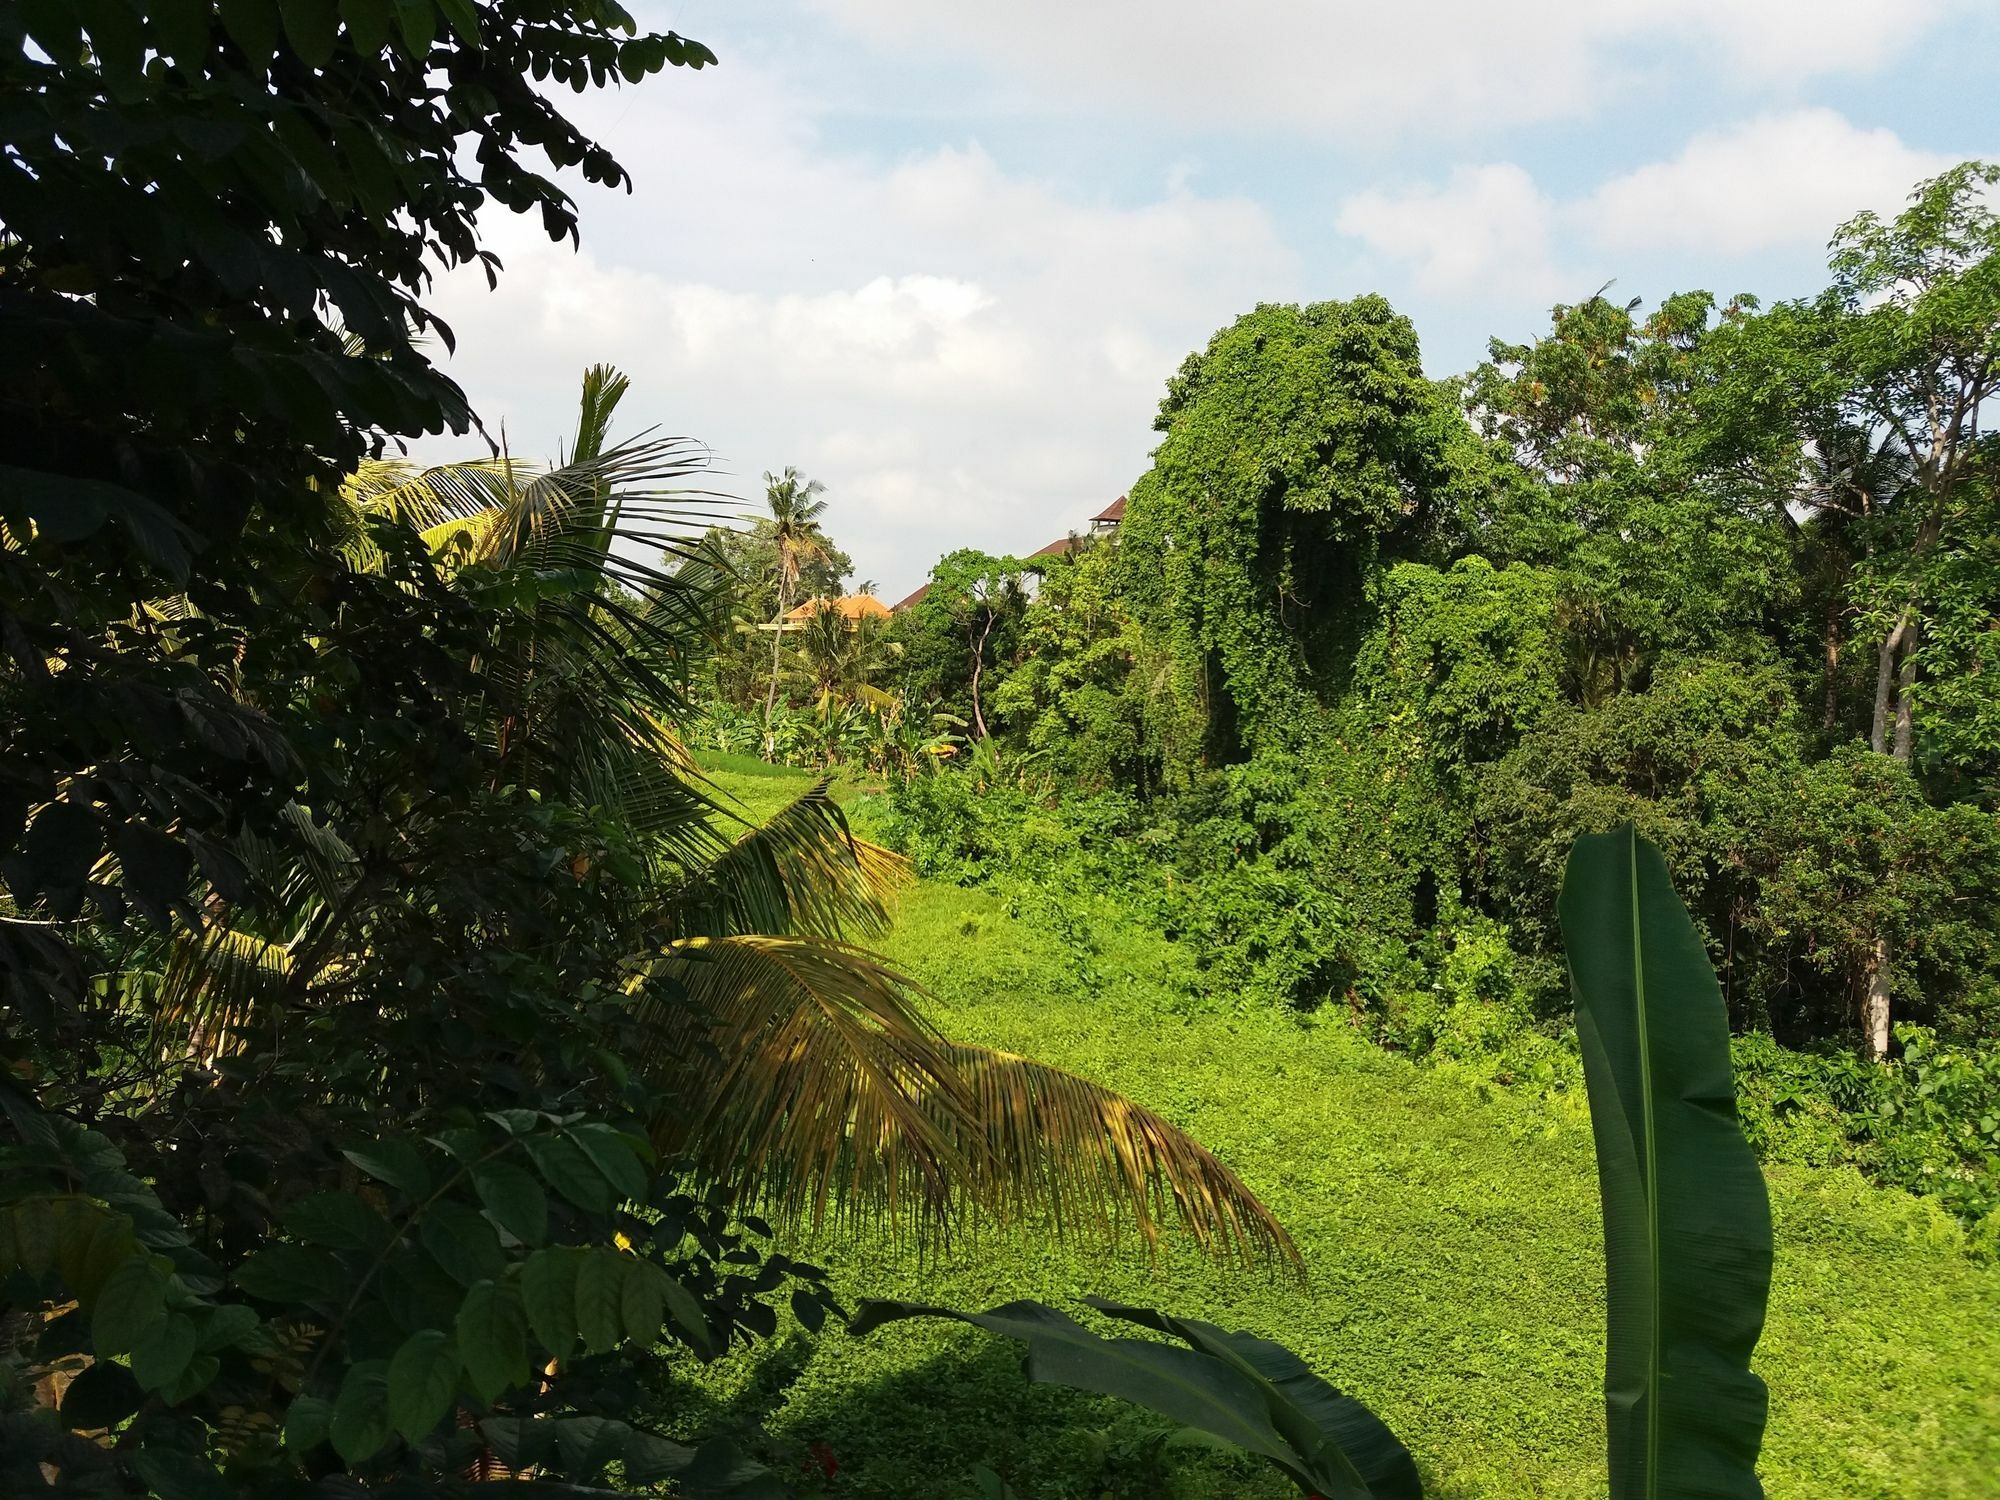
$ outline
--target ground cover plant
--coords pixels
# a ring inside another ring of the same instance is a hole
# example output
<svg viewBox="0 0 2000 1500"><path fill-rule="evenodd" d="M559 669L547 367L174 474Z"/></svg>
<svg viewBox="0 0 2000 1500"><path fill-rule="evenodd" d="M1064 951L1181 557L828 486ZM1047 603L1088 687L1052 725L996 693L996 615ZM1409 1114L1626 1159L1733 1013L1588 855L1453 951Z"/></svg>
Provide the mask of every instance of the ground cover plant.
<svg viewBox="0 0 2000 1500"><path fill-rule="evenodd" d="M1420 1458L1428 1494L1454 1498L1602 1494L1603 1256L1589 1120L1579 1094L1495 1084L1484 1068L1422 1062L1378 1048L1339 1014L1297 1020L1265 1007L1189 1007L1192 959L1116 896L1071 901L1094 935L1099 982L1080 990L1044 907L994 891L922 879L904 895L885 950L927 986L940 1022L964 1037L1025 1050L1104 1079L1185 1124L1235 1166L1292 1229L1311 1274L1306 1286L1170 1256L1159 1263L1069 1250L1037 1235L979 1238L927 1262L883 1247L814 1247L839 1285L865 1283L870 1293L978 1309L1028 1297L1075 1308L1092 1293L1275 1337L1380 1415ZM2000 1271L1969 1252L1965 1231L1936 1202L1872 1185L1854 1169L1767 1161L1778 1267L1755 1367L1772 1391L1760 1472L1771 1497L1984 1496L2000 1450ZM873 1496L978 1495L982 1463L1030 1496L1284 1496L1294 1488L1258 1467L1169 1441L1169 1430L1117 1405L1023 1383L1017 1350L970 1331L898 1325L856 1342L832 1327L815 1339L783 1338L768 1359L728 1367L705 1397L726 1413L765 1415L803 1464L821 1443L840 1471L830 1482L816 1463L805 1488ZM864 827L876 814L863 787L851 800Z"/></svg>

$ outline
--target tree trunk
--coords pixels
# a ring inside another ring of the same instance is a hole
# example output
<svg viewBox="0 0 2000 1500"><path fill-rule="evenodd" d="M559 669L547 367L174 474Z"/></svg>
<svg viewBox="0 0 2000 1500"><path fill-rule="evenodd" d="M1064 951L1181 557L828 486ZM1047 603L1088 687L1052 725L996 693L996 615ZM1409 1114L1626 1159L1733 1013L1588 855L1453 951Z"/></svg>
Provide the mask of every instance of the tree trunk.
<svg viewBox="0 0 2000 1500"><path fill-rule="evenodd" d="M1870 739L1871 749L1877 753L1887 753L1892 694L1896 683L1897 656L1907 631L1910 611L1906 608L1894 627L1878 647L1878 670Z"/></svg>
<svg viewBox="0 0 2000 1500"><path fill-rule="evenodd" d="M1917 653L1921 636L1921 623L1911 619L1904 633L1899 672L1895 732L1892 750L1893 758L1907 765L1911 760L1913 745L1913 692L1917 667Z"/></svg>
<svg viewBox="0 0 2000 1500"><path fill-rule="evenodd" d="M1874 942L1864 963L1860 1015L1865 1051L1872 1060L1883 1061L1887 1057L1890 1041L1890 993L1888 977L1889 950L1886 939L1878 937Z"/></svg>
<svg viewBox="0 0 2000 1500"><path fill-rule="evenodd" d="M1829 601L1826 611L1823 656L1823 728L1830 732L1838 727L1839 696L1837 675L1841 645L1841 606L1837 597Z"/></svg>
<svg viewBox="0 0 2000 1500"><path fill-rule="evenodd" d="M788 589L781 574L778 591L777 615L774 621L772 657L765 709L763 757L767 763L774 762L774 718L780 665L783 628L789 602Z"/></svg>
<svg viewBox="0 0 2000 1500"><path fill-rule="evenodd" d="M972 652L972 666L970 692L976 738L983 740L988 737L980 700L980 685L983 668L984 646L992 628L993 616L988 611L984 627L980 632Z"/></svg>

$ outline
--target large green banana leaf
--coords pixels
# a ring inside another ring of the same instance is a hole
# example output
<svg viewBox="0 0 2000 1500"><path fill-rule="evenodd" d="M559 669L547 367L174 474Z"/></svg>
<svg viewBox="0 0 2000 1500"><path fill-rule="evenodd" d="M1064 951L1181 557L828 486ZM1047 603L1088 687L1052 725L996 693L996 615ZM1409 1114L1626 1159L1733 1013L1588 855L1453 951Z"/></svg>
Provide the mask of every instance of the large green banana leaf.
<svg viewBox="0 0 2000 1500"><path fill-rule="evenodd" d="M1703 945L1673 888L1661 854L1627 827L1577 839L1559 898L1597 1149L1606 1243L1608 1334L1605 1389L1611 1500L1755 1500L1763 1494L1754 1468L1767 1413L1767 1389L1748 1366L1764 1320L1773 1259L1766 1187L1736 1118L1726 1013Z"/></svg>
<svg viewBox="0 0 2000 1500"><path fill-rule="evenodd" d="M1144 1339L1103 1337L1054 1308L1022 1300L977 1315L908 1302L863 1302L850 1328L858 1335L889 1321L913 1317L949 1317L1026 1343L1029 1379L1121 1398L1273 1461L1305 1491L1332 1500L1421 1500L1422 1492L1411 1456L1372 1413L1322 1380L1281 1347L1254 1336L1091 1298L1102 1311L1184 1338L1193 1349Z"/></svg>
<svg viewBox="0 0 2000 1500"><path fill-rule="evenodd" d="M1316 1375L1296 1354L1276 1343L1245 1332L1227 1330L1208 1323L1090 1296L1084 1302L1100 1311L1177 1337L1197 1350L1229 1365L1258 1384L1275 1426L1298 1451L1320 1457L1320 1466L1349 1483L1358 1478L1373 1500L1422 1500L1423 1490L1416 1466L1407 1448L1369 1408Z"/></svg>

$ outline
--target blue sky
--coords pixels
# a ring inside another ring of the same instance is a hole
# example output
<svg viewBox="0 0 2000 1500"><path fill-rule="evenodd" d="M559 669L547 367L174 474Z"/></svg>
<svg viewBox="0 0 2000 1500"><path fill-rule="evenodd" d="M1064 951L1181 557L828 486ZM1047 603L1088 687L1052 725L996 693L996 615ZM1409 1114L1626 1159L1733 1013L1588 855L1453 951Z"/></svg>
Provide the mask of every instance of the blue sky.
<svg viewBox="0 0 2000 1500"><path fill-rule="evenodd" d="M582 366L608 360L633 375L627 422L705 439L717 453L717 487L756 503L762 471L793 463L828 486L829 530L888 598L900 597L952 546L1026 552L1080 524L1143 471L1164 378L1216 328L1257 303L1385 294L1417 324L1432 375L1463 372L1494 335L1523 340L1545 325L1548 308L1603 286L1649 301L1691 286L1777 298L1816 290L1831 229L1858 208L1893 209L1918 178L1967 156L2000 157L2000 6L1953 0L1403 0L1402 4L1028 0L1001 7L919 0L626 0L644 24L673 27L712 46L722 64L575 101L572 110L634 173L631 197L577 185L584 225L581 254L496 214L486 228L508 267L496 294L473 274L444 278L436 299L459 335L450 369L517 454L551 453L567 429Z"/></svg>

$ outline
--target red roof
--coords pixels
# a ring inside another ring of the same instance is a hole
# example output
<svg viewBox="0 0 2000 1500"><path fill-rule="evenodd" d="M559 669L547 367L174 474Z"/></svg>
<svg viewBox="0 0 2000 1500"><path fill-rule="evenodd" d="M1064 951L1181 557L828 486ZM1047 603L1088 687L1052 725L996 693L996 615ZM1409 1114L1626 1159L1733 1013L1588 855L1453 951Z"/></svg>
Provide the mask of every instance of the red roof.
<svg viewBox="0 0 2000 1500"><path fill-rule="evenodd" d="M927 582L892 606L892 611L899 612L913 607L921 601L929 591L931 584Z"/></svg>
<svg viewBox="0 0 2000 1500"><path fill-rule="evenodd" d="M1091 519L1095 522L1120 522L1124 517L1128 498L1122 495Z"/></svg>
<svg viewBox="0 0 2000 1500"><path fill-rule="evenodd" d="M1066 555L1077 546L1077 538L1073 535L1069 535L1052 542L1032 553L1030 557L1036 557Z"/></svg>

